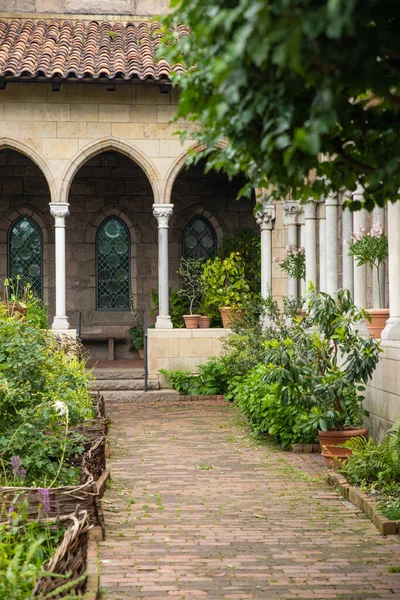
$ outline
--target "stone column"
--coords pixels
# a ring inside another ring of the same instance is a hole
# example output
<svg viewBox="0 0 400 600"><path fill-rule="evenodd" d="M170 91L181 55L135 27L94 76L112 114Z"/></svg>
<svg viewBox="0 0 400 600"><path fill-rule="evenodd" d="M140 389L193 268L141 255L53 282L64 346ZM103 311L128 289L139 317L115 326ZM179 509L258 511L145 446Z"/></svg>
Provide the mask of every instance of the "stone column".
<svg viewBox="0 0 400 600"><path fill-rule="evenodd" d="M320 201L319 206L319 290L322 292L326 292L327 287L326 266L326 230L325 207L325 203Z"/></svg>
<svg viewBox="0 0 400 600"><path fill-rule="evenodd" d="M302 207L299 202L288 201L283 203L284 217L284 225L286 225L288 229L288 243L298 248L298 218L302 211ZM298 295L298 283L297 279L288 277L288 296L297 297Z"/></svg>
<svg viewBox="0 0 400 600"><path fill-rule="evenodd" d="M385 265L381 264L379 271L379 280L380 294L378 288L378 281L377 272L376 268L373 268L373 308L385 308L386 305L385 300ZM373 224L380 222L384 230L385 227L385 208L375 207L373 211ZM381 298L381 307L379 301Z"/></svg>
<svg viewBox="0 0 400 600"><path fill-rule="evenodd" d="M367 265L357 266L357 262L354 257L354 303L361 308L366 308L367 304ZM358 234L360 231L360 227L367 229L367 211L363 209L354 212L353 219L354 234ZM363 190L359 185L353 195L354 199L357 200L363 201Z"/></svg>
<svg viewBox="0 0 400 600"><path fill-rule="evenodd" d="M353 270L354 262L353 257L349 255L349 245L353 231L353 213L347 208L342 208L342 287L349 290L352 296L354 295L354 268ZM342 202L346 201L346 196L343 194Z"/></svg>
<svg viewBox="0 0 400 600"><path fill-rule="evenodd" d="M400 340L400 202L399 200L394 203L388 203L388 231L389 253L389 296L390 316L386 323L385 329L382 332L381 338L388 340Z"/></svg>
<svg viewBox="0 0 400 600"><path fill-rule="evenodd" d="M169 276L168 269L169 265L168 258L168 226L169 220L173 213L173 204L153 204L153 214L156 218L158 222L158 281L159 303L159 314L156 320L156 328L165 329L171 329L173 327L169 313Z"/></svg>
<svg viewBox="0 0 400 600"><path fill-rule="evenodd" d="M272 293L272 232L275 220L275 205L264 205L261 210L257 211L255 216L257 224L260 226L261 234L261 294L263 298L267 298L270 293Z"/></svg>
<svg viewBox="0 0 400 600"><path fill-rule="evenodd" d="M325 199L326 221L326 290L328 294L333 295L337 293L339 285L338 280L338 202L336 196L332 195Z"/></svg>
<svg viewBox="0 0 400 600"><path fill-rule="evenodd" d="M50 203L50 212L55 220L55 285L56 299L55 316L52 325L52 329L60 331L68 330L70 326L66 312L66 244L65 229L66 225L65 220L69 213L69 203Z"/></svg>
<svg viewBox="0 0 400 600"><path fill-rule="evenodd" d="M311 281L316 287L317 283L317 259L316 236L316 209L317 205L315 201L311 200L304 205L305 228L304 229L305 237L304 242L306 261L306 287Z"/></svg>

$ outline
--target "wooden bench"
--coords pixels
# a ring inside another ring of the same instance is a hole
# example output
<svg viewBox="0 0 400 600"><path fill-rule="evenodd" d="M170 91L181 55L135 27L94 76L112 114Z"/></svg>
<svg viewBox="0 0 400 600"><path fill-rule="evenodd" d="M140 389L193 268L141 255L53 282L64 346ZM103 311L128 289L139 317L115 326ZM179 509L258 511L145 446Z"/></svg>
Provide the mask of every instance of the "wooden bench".
<svg viewBox="0 0 400 600"><path fill-rule="evenodd" d="M127 335L108 333L87 333L81 332L80 336L80 340L84 343L85 342L108 342L108 360L113 361L115 360L115 342L127 342Z"/></svg>

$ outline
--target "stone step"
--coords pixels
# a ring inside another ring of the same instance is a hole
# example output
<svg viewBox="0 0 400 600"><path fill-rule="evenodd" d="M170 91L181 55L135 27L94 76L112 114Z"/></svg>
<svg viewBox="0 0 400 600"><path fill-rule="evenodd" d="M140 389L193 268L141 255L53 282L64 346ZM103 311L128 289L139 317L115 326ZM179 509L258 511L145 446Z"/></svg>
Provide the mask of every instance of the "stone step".
<svg viewBox="0 0 400 600"><path fill-rule="evenodd" d="M98 380L113 380L124 379L122 380L143 379L144 377L144 370L139 368L127 369L98 369L96 368L92 370L94 377Z"/></svg>
<svg viewBox="0 0 400 600"><path fill-rule="evenodd" d="M146 401L162 401L166 400L171 401L175 401L185 399L185 396L180 395L178 392L168 389L164 389L160 390L154 390L145 392L143 391L106 391L102 392L106 403L112 404L125 403L132 403Z"/></svg>
<svg viewBox="0 0 400 600"><path fill-rule="evenodd" d="M91 390L97 390L102 393L106 391L125 391L144 390L145 383L144 379L100 379L98 380L90 381L89 386ZM158 379L148 380L148 390L159 390L159 383Z"/></svg>

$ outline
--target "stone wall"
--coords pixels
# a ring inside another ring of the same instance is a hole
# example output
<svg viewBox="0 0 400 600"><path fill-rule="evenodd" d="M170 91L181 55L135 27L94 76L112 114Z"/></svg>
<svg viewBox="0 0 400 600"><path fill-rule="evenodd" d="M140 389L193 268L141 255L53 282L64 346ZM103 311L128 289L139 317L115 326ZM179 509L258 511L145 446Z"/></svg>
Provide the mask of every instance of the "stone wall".
<svg viewBox="0 0 400 600"><path fill-rule="evenodd" d="M138 16L154 16L168 13L169 0L110 0L106 1L102 0L0 0L0 12L20 14L27 13L75 15L118 15L119 17L131 15Z"/></svg>
<svg viewBox="0 0 400 600"><path fill-rule="evenodd" d="M371 382L367 387L366 394L365 408L369 411L370 415L366 420L371 434L375 440L382 440L384 434L400 414L400 342L388 341L381 341L383 352L380 361Z"/></svg>

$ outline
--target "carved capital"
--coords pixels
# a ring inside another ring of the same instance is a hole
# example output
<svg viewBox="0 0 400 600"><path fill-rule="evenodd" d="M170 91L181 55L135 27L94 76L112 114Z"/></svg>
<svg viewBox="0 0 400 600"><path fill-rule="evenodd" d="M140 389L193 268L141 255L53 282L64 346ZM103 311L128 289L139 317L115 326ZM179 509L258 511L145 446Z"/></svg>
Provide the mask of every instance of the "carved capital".
<svg viewBox="0 0 400 600"><path fill-rule="evenodd" d="M308 200L304 205L304 215L305 219L316 219L316 212L317 204L318 203L313 200Z"/></svg>
<svg viewBox="0 0 400 600"><path fill-rule="evenodd" d="M303 206L297 201L288 201L283 203L284 217L284 225L297 225L300 214L302 214L303 210Z"/></svg>
<svg viewBox="0 0 400 600"><path fill-rule="evenodd" d="M329 194L325 200L325 205L328 206L337 206L338 204L338 196L335 194Z"/></svg>
<svg viewBox="0 0 400 600"><path fill-rule="evenodd" d="M158 222L158 228L168 228L169 220L173 213L173 204L153 204L153 214Z"/></svg>
<svg viewBox="0 0 400 600"><path fill-rule="evenodd" d="M49 203L51 215L55 218L55 227L65 227L65 218L70 215L69 208L69 203Z"/></svg>
<svg viewBox="0 0 400 600"><path fill-rule="evenodd" d="M259 210L255 214L256 221L262 231L265 230L271 230L273 229L276 216L275 211L275 205L265 205Z"/></svg>

